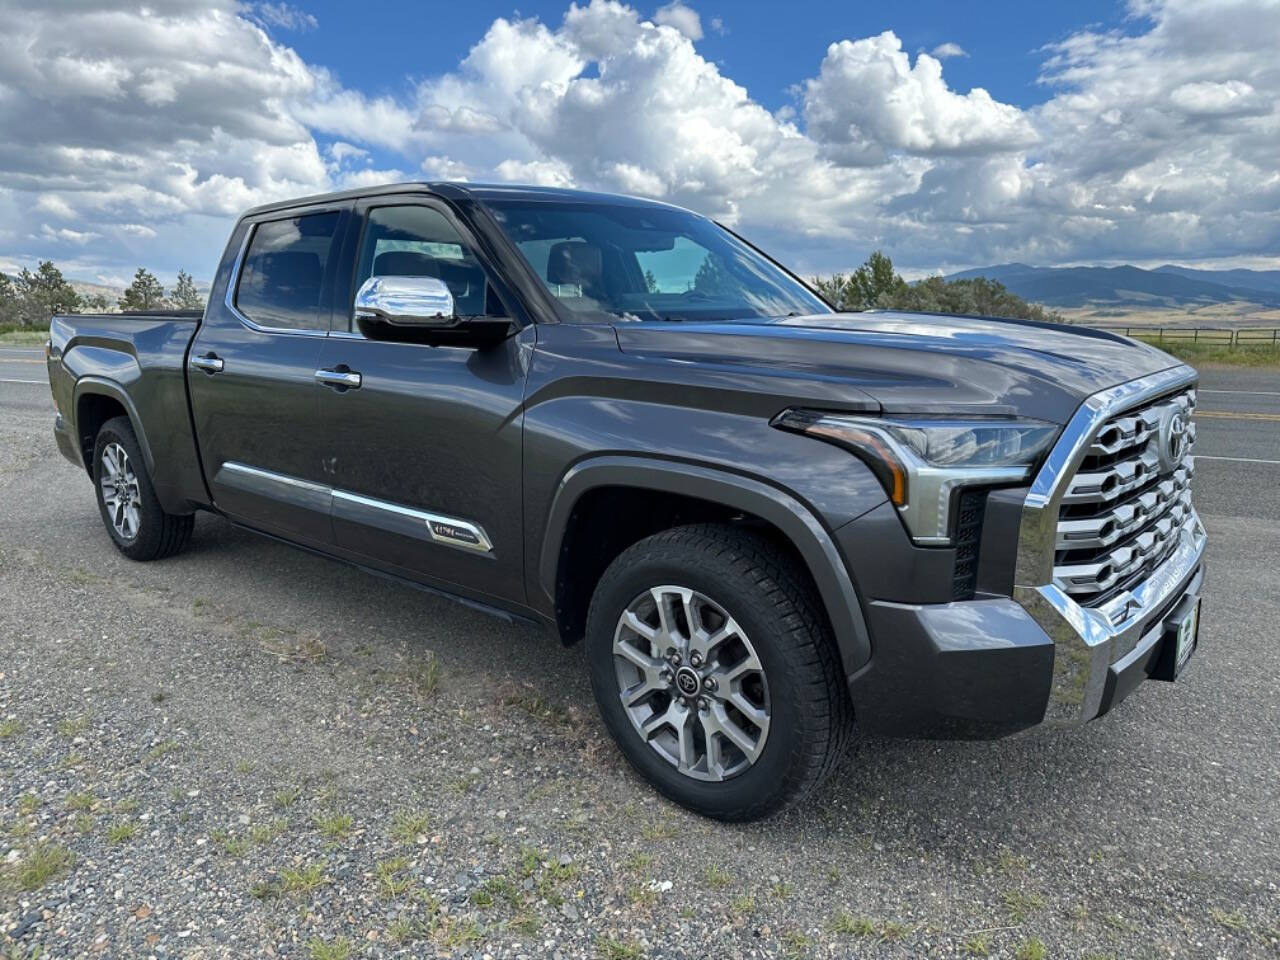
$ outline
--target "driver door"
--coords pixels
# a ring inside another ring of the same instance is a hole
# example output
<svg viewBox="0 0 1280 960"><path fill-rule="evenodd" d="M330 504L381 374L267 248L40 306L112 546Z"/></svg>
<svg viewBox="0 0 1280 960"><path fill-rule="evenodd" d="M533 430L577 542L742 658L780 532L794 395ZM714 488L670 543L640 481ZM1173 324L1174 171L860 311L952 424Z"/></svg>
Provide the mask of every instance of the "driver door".
<svg viewBox="0 0 1280 960"><path fill-rule="evenodd" d="M346 300L335 307L334 326L322 349L320 368L346 376L321 389L320 417L329 435L335 491L331 516L336 546L361 556L361 562L458 592L523 602L522 455L522 406L528 362L536 336L532 323L502 342L482 349L365 339L352 315L353 294L370 276L427 276L448 284L459 315L511 316L467 229L443 203L419 196L411 199L381 197L358 204L356 274Z"/></svg>

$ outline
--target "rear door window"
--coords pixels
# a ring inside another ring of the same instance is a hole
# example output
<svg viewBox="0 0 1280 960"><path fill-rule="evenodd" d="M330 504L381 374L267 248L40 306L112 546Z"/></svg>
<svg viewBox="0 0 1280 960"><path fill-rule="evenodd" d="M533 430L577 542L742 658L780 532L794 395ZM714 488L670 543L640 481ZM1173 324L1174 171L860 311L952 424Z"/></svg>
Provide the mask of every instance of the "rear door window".
<svg viewBox="0 0 1280 960"><path fill-rule="evenodd" d="M342 215L336 210L261 223L256 226L245 256L238 283L235 301L236 308L253 323L266 328L328 330L328 310L321 310L325 270Z"/></svg>

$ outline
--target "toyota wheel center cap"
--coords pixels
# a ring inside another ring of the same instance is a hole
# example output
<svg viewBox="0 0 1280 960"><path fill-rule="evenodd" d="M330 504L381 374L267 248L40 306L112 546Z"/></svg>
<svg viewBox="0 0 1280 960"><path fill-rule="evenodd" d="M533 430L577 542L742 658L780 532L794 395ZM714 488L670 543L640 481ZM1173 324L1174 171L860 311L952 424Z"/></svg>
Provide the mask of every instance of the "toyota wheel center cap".
<svg viewBox="0 0 1280 960"><path fill-rule="evenodd" d="M700 689L700 679L697 673L692 669L688 667L682 667L677 672L675 676L675 682L676 686L681 693L687 696L692 696L698 693Z"/></svg>

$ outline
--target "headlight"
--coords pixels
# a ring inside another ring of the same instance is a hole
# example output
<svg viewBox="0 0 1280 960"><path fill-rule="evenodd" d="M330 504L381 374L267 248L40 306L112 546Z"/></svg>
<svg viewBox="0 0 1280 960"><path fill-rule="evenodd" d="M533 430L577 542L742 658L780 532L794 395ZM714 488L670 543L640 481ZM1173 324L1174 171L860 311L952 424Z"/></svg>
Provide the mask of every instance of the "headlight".
<svg viewBox="0 0 1280 960"><path fill-rule="evenodd" d="M916 542L923 544L949 543L952 495L958 487L1015 483L1025 478L1051 444L1059 427L1038 420L1008 419L880 418L795 409L786 411L774 418L773 425L841 445L863 459L880 479Z"/></svg>

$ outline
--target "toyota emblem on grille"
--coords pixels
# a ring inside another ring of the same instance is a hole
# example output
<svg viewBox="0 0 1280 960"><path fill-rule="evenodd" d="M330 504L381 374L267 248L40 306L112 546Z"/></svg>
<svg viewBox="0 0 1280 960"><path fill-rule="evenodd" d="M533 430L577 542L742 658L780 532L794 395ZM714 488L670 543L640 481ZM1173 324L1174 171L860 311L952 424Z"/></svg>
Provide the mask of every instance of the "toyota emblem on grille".
<svg viewBox="0 0 1280 960"><path fill-rule="evenodd" d="M1159 469L1162 475L1172 474L1181 463L1187 451L1189 440L1189 426L1186 413L1181 406L1174 405L1166 409L1161 418L1158 441Z"/></svg>

